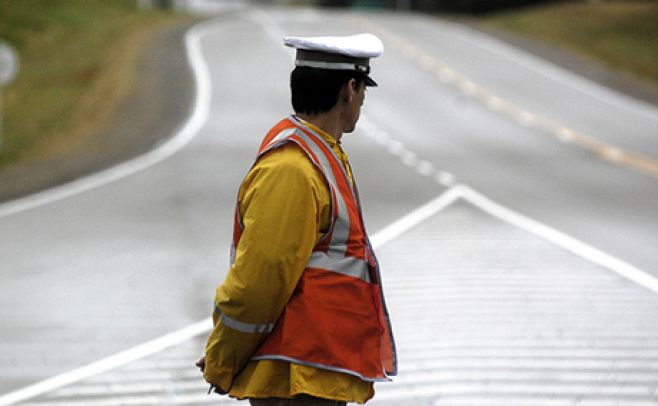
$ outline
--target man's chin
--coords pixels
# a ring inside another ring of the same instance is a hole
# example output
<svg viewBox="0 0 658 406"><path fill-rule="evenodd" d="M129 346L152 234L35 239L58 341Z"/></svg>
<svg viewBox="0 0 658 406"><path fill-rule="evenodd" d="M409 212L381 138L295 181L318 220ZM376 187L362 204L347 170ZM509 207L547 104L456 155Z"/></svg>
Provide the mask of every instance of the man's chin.
<svg viewBox="0 0 658 406"><path fill-rule="evenodd" d="M350 127L343 130L343 133L353 133L355 131L356 125L354 125Z"/></svg>

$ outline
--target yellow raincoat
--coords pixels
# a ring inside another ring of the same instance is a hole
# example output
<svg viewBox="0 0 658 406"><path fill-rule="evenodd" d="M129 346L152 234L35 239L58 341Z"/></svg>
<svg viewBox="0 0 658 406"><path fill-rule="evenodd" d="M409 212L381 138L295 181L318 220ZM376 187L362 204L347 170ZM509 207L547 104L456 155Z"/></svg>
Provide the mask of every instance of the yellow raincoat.
<svg viewBox="0 0 658 406"><path fill-rule="evenodd" d="M275 322L292 295L314 247L330 226L331 202L328 189L322 176L301 149L291 143L269 153L256 163L245 179L240 189L238 202L244 229L236 255L236 259L224 283L217 289L215 303L218 311L235 320L258 324L266 324ZM276 360L248 361L253 352L265 337L264 333L246 333L227 327L215 313L213 319L215 324L208 340L204 375L207 381L218 386L235 398L289 398L302 394L340 401L364 403L374 396L373 384L350 375ZM346 155L333 137L309 123L305 123L324 138L349 170Z"/></svg>

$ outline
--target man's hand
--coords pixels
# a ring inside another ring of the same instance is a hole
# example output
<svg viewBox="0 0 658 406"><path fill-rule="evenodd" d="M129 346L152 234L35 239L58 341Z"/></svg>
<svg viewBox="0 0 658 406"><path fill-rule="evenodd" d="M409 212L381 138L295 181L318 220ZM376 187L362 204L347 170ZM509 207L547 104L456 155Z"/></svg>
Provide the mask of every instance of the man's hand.
<svg viewBox="0 0 658 406"><path fill-rule="evenodd" d="M200 368L200 370L203 374L205 367L205 356L202 357L202 358L197 361L195 365Z"/></svg>
<svg viewBox="0 0 658 406"><path fill-rule="evenodd" d="M227 394L228 392L223 390L217 386L211 383L208 392L209 395L212 391L218 394L223 395ZM205 369L205 356L203 357L197 361L195 365L201 369L199 370L203 373Z"/></svg>

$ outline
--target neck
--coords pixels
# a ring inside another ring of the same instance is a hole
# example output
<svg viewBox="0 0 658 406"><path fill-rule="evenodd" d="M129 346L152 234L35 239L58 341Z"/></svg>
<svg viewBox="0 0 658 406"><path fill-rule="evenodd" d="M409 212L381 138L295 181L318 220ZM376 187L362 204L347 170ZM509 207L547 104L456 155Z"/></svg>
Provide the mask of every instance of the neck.
<svg viewBox="0 0 658 406"><path fill-rule="evenodd" d="M342 130L342 126L338 115L333 112L331 109L330 111L316 114L296 114L297 117L314 125L326 132L339 142L343 134Z"/></svg>

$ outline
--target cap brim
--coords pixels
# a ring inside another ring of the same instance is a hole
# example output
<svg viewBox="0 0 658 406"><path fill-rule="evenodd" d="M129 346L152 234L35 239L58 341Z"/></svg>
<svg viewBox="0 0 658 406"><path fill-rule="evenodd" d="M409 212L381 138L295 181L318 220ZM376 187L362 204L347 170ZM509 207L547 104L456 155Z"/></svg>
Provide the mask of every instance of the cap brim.
<svg viewBox="0 0 658 406"><path fill-rule="evenodd" d="M365 85L369 87L377 87L378 85L371 77L367 76L365 78Z"/></svg>

